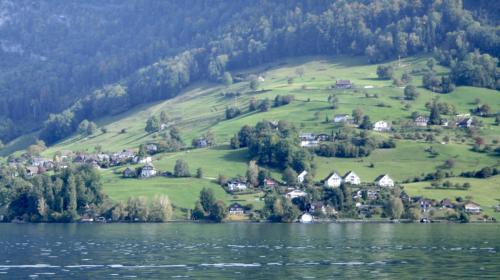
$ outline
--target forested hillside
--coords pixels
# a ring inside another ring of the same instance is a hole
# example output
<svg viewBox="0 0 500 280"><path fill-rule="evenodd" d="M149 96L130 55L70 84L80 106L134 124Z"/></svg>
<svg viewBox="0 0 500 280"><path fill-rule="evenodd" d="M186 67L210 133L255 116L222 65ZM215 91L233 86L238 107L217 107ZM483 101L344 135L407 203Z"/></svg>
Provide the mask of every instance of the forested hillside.
<svg viewBox="0 0 500 280"><path fill-rule="evenodd" d="M26 132L43 128L39 138L50 144L72 134L84 118L91 120L125 111L139 104L173 97L192 82L203 79L228 83L243 77L232 76L230 72L239 68L254 66L280 58L304 55L366 55L369 62L374 63L424 52L434 54L440 64L452 67L450 81L458 85L468 85L499 89L498 63L500 34L495 13L485 12L492 3L484 0L472 7L472 11L465 10L462 2L457 0L433 1L283 1L131 1L63 1L3 1L0 6L0 139L6 142ZM439 81L429 76L430 88L443 92L445 80Z"/></svg>

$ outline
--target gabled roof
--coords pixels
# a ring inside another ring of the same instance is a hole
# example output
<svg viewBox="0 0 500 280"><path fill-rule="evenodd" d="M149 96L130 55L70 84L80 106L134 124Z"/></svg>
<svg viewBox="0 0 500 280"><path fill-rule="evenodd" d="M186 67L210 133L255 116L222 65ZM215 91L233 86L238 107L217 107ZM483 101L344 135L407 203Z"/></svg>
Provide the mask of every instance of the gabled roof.
<svg viewBox="0 0 500 280"><path fill-rule="evenodd" d="M327 180L333 176L334 175L336 175L340 178L342 178L338 172L334 171L332 171L326 178L325 180Z"/></svg>
<svg viewBox="0 0 500 280"><path fill-rule="evenodd" d="M244 207L240 204L236 202L234 204L233 202L230 206L229 204L229 208L242 208Z"/></svg>
<svg viewBox="0 0 500 280"><path fill-rule="evenodd" d="M381 174L383 175L379 175L375 180L375 181L379 181L380 180L384 177L386 176L390 178L391 177L387 174Z"/></svg>
<svg viewBox="0 0 500 280"><path fill-rule="evenodd" d="M353 175L357 177L360 177L353 171L351 170L349 171L345 174L343 178L345 178L352 174Z"/></svg>

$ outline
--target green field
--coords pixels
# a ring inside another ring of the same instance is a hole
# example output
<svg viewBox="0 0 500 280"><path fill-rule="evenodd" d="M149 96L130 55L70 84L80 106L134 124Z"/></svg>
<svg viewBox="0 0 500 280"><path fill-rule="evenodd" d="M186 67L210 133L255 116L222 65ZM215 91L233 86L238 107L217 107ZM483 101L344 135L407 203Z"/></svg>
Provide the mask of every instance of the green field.
<svg viewBox="0 0 500 280"><path fill-rule="evenodd" d="M245 149L233 150L228 148L229 139L245 124L252 125L262 120L286 120L294 123L303 132L322 132L329 133L338 127L331 122L325 123L325 118L333 119L333 115L343 113L350 114L354 108L361 108L373 121L382 120L392 121L396 124L410 120L409 115L414 111L429 114L424 104L434 98L453 104L459 113L468 113L474 106L473 102L477 98L491 106L493 112L500 111L500 94L493 90L460 86L451 94L436 94L419 87L420 96L417 100L409 102L411 106L409 110L404 107L407 102L402 100L403 88L392 85L392 81L376 79L376 65L367 64L364 57L305 57L286 60L239 72L234 72L232 76L250 74L261 75L266 80L260 83L260 90L267 90L263 93L257 93L250 90L246 81L227 86L204 83L195 84L175 98L153 104L142 105L126 113L98 120L98 126L107 128L108 132L104 134L100 133L91 137L74 136L46 150L43 155L50 157L57 151L66 150L93 152L98 144L105 151L117 151L127 148L136 148L142 143L155 140L156 135L144 133L145 121L152 115L158 116L162 110L167 112L180 129L184 142L189 145L192 139L210 130L216 137L217 147L156 155L153 162L158 169L172 171L176 159L182 158L187 161L193 174L198 167L203 168L206 180L157 178L146 180L122 179L108 171L103 171L105 191L115 200L122 200L132 196L144 195L150 197L158 193L167 194L178 207L191 207L203 185L214 188L218 197L228 202L232 198L210 180L221 174L228 176L244 175L249 159ZM370 182L379 175L385 172L398 181L409 179L424 173L432 172L447 159L452 159L456 162L452 170L456 174L468 170L474 170L499 163L499 158L470 150L473 140L466 137L464 133L451 129L443 129L439 137L447 135L452 139L449 144L441 144L440 137L434 142L398 140L396 149L376 150L368 157L352 159L328 158L316 157L318 167L316 180L323 179L332 169L342 173L353 170L360 175L363 181ZM230 120L224 120L225 107L236 105L246 112L250 98L273 98L278 94L294 94L296 100L286 106L275 108L263 113L256 112L246 113ZM423 66L428 57L411 57L395 63L397 76ZM477 132L489 143L500 140L500 127L493 125L493 118L483 118L484 127ZM355 84L356 90L330 90L336 79L349 79ZM329 94L335 94L339 100L337 109L332 110L327 101ZM223 97L222 92L242 92L237 99ZM424 150L431 146L440 154L433 158ZM418 87L421 83L421 76L415 75L412 83ZM304 76L299 78L295 72L298 67L304 67ZM19 140L6 146L8 150L24 142ZM444 75L448 70L438 66L436 70ZM254 197L245 197L245 201L254 202ZM275 170L273 175L280 180L280 176ZM367 93L378 98L366 98ZM484 182L479 180L474 183L479 186ZM287 78L294 78L290 85ZM126 127L127 133L119 133ZM378 134L383 138L388 134ZM492 183L484 181L485 186ZM475 192L476 186L469 192Z"/></svg>
<svg viewBox="0 0 500 280"><path fill-rule="evenodd" d="M471 185L471 188L467 190L445 189L429 189L430 183L426 182L413 183L405 185L405 189L410 196L423 196L431 199L440 200L447 198L453 200L457 197L468 199L480 204L485 214L495 217L498 221L500 218L500 212L495 212L493 207L500 203L500 175L486 179L462 178L452 178L448 180L454 183L458 183L462 184L468 181Z"/></svg>

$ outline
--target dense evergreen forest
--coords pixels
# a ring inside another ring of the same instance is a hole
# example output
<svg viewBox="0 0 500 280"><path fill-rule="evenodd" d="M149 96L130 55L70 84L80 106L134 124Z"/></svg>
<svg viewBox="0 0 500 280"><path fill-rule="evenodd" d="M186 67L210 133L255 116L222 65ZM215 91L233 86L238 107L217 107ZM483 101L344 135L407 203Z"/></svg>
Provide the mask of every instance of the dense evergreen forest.
<svg viewBox="0 0 500 280"><path fill-rule="evenodd" d="M365 55L371 64L421 53L433 53L440 64L452 67L451 81L458 85L469 85L500 89L498 59L500 55L500 31L496 1L423 0L331 1L303 0L281 1L206 1L202 0L182 1L91 1L1 1L0 6L0 140L6 142L24 133L42 128L40 137L49 145L73 133L81 121L119 113L139 104L172 97L192 82L207 79L214 82L228 82L234 69L258 65L284 57L307 55ZM429 86L445 93L444 80L439 81L429 76Z"/></svg>

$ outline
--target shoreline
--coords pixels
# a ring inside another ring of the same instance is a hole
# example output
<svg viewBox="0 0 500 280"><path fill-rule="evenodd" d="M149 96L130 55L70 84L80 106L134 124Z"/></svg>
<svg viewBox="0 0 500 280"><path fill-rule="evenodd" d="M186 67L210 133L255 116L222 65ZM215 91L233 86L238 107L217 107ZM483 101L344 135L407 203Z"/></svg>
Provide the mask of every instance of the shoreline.
<svg viewBox="0 0 500 280"><path fill-rule="evenodd" d="M306 225L311 224L497 224L497 221L471 221L467 223L456 222L445 220L435 220L426 223L408 220L399 220L395 221L389 220L366 220L344 219L340 219L336 220L320 220L306 223L296 222L289 223L279 222L272 222L263 220L261 221L249 221L251 220L243 221L239 220L237 221L225 221L220 223L207 221L181 220L174 220L163 222L87 222L89 221L81 222L70 222L66 223L62 222L21 222L17 221L5 222L0 222L0 224L178 224L182 223L189 224L239 224L302 224Z"/></svg>

